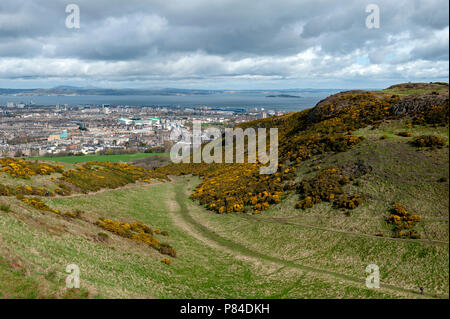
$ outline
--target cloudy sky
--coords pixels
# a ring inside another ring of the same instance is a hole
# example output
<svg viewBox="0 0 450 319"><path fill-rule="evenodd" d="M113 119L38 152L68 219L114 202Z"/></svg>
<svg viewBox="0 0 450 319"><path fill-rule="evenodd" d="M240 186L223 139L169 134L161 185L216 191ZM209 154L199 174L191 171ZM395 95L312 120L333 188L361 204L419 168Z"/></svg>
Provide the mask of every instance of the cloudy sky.
<svg viewBox="0 0 450 319"><path fill-rule="evenodd" d="M0 87L15 88L50 87L61 85L108 87L159 87L248 89L255 88L378 88L405 81L449 81L449 0L379 0L348 0L342 1L308 0L67 0L0 0ZM80 10L80 28L66 28L66 5L77 4ZM380 10L379 28L366 28L366 5L376 3Z"/></svg>

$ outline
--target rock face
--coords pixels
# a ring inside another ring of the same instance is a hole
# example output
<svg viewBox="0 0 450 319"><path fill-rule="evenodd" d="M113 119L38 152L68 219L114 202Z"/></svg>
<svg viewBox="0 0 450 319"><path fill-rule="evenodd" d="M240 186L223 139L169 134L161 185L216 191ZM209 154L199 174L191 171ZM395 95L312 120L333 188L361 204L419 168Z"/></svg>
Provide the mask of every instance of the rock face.
<svg viewBox="0 0 450 319"><path fill-rule="evenodd" d="M415 115L422 112L425 112L430 109L434 106L440 106L444 105L449 104L449 94L436 94L431 93L427 94L417 94L405 97L396 103L392 108L392 114L396 116L400 116Z"/></svg>

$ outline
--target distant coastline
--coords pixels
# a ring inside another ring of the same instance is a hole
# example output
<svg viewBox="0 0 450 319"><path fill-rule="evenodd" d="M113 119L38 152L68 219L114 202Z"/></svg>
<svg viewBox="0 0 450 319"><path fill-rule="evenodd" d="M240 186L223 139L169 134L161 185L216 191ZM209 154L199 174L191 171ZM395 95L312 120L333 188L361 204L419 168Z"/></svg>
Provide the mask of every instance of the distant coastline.
<svg viewBox="0 0 450 319"><path fill-rule="evenodd" d="M256 108L262 108L270 110L299 111L314 106L316 103L330 95L341 91L338 89L299 89L294 92L276 92L275 90L245 91L238 91L231 93L227 93L230 91L217 91L207 94L151 94L147 95L137 94L130 94L126 95L122 94L108 95L93 94L83 95L78 94L64 95L24 95L14 91L15 95L7 94L1 94L3 89L0 89L0 108L6 107L9 102L17 104L49 106L58 104L72 106L86 105L99 106L105 105L144 106L159 106L171 108L174 107L195 107L201 105L208 106L214 108L224 108L229 109L244 108L248 110ZM267 98L268 95L291 95L297 97L291 98L282 97L276 98Z"/></svg>

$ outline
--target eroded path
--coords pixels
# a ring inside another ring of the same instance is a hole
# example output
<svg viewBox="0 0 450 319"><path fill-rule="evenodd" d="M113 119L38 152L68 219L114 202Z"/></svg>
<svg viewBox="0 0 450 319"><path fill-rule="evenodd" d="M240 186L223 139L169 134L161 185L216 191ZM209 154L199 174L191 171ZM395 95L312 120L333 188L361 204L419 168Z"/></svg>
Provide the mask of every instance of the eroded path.
<svg viewBox="0 0 450 319"><path fill-rule="evenodd" d="M238 259L258 263L277 265L282 268L292 268L307 272L324 275L340 281L344 280L360 287L365 287L365 278L360 278L336 272L300 264L294 261L286 260L279 258L253 250L240 243L234 241L224 237L195 219L190 213L186 198L186 185L173 179L172 183L174 192L174 199L169 204L172 217L176 226L187 232L191 236L213 248L218 249L232 255ZM380 290L396 291L404 294L408 297L418 297L418 293L415 291L392 285L380 283ZM424 294L423 297L428 298L433 298L434 296L430 294ZM441 295L437 296L441 298L447 298L447 296Z"/></svg>

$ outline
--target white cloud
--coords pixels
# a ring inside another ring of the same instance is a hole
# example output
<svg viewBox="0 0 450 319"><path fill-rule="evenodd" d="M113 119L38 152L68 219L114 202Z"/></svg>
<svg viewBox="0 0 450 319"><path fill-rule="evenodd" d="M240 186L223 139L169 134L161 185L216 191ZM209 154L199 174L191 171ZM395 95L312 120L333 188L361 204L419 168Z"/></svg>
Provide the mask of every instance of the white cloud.
<svg viewBox="0 0 450 319"><path fill-rule="evenodd" d="M209 1L203 0L188 1L132 0L125 5L122 1L102 0L96 2L80 0L81 18L81 29L73 30L64 28L65 12L65 0L41 1L39 5L25 1L3 0L0 4L0 73L1 85L20 79L30 79L44 83L48 79L66 81L97 81L103 83L114 81L130 84L149 81L161 81L186 84L186 78L206 83L242 83L243 78L262 82L275 80L281 85L307 86L318 82L322 85L357 80L359 85L397 81L434 80L448 78L448 47L449 43L448 4L446 0L425 1L403 0L393 2L385 0L379 1L381 12L381 29L366 29L364 22L367 15L364 2L354 0L343 2L312 0L300 2L293 0L246 2L234 0Z"/></svg>

